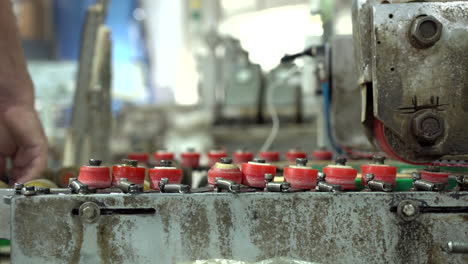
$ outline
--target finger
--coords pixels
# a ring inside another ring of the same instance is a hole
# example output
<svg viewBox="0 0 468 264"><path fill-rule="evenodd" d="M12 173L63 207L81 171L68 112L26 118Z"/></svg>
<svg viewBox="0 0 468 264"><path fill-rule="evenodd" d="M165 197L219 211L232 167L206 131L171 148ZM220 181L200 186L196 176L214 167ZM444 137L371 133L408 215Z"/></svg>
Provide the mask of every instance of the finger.
<svg viewBox="0 0 468 264"><path fill-rule="evenodd" d="M24 182L33 179L38 178L46 166L47 152L47 143L40 123L36 112L32 109L27 109L17 108L12 110L9 114L4 116L4 120L12 139L15 141L17 147L16 152L12 158L13 163L12 174L12 181Z"/></svg>
<svg viewBox="0 0 468 264"><path fill-rule="evenodd" d="M46 149L39 147L20 149L17 153L13 159L13 167L11 173L11 177L13 182L23 183L40 177L46 166Z"/></svg>

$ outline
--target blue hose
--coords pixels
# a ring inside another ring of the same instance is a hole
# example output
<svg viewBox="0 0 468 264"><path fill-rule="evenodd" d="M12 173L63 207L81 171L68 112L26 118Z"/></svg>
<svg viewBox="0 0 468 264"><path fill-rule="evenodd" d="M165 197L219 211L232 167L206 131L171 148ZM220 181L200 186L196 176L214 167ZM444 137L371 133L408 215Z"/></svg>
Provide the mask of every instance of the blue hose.
<svg viewBox="0 0 468 264"><path fill-rule="evenodd" d="M331 102L330 94L330 90L328 84L328 82L322 81L321 82L321 86L323 94L324 100L324 110L326 126L326 131L328 139L330 143L330 144L337 154L341 155L343 153L342 149L337 145L334 139L331 127L330 114L330 100Z"/></svg>

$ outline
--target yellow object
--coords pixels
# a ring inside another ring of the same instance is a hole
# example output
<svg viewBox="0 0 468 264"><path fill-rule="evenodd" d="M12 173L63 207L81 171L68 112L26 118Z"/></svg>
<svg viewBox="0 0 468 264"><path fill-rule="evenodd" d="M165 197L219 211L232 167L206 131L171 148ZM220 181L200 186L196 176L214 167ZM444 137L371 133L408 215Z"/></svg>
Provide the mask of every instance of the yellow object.
<svg viewBox="0 0 468 264"><path fill-rule="evenodd" d="M152 189L150 189L150 184L148 180L145 180L144 182L144 186L143 187L144 191L148 191Z"/></svg>
<svg viewBox="0 0 468 264"><path fill-rule="evenodd" d="M33 186L43 188L58 188L57 185L53 182L49 180L45 179L37 179L29 181L23 184L26 186Z"/></svg>
<svg viewBox="0 0 468 264"><path fill-rule="evenodd" d="M9 188L9 187L5 182L1 181L0 182L0 189Z"/></svg>

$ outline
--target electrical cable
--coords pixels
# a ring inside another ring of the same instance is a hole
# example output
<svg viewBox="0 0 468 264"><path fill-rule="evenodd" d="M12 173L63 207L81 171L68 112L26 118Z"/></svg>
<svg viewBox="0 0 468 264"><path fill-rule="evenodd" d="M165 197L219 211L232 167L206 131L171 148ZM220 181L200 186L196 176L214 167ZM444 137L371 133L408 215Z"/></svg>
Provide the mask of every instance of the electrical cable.
<svg viewBox="0 0 468 264"><path fill-rule="evenodd" d="M278 87L285 83L285 82L297 72L297 67L292 67L294 68L289 69L284 76L268 89L266 101L267 110L270 115L272 119L272 127L269 135L264 143L261 148L259 152L268 151L276 137L280 126L280 122L273 100L274 96L274 92L276 89Z"/></svg>
<svg viewBox="0 0 468 264"><path fill-rule="evenodd" d="M320 81L323 94L324 102L324 111L326 126L327 137L328 137L330 144L335 151L340 155L343 153L342 149L337 145L334 139L331 127L330 114L330 103L331 99L330 90L328 84L328 82L324 81Z"/></svg>

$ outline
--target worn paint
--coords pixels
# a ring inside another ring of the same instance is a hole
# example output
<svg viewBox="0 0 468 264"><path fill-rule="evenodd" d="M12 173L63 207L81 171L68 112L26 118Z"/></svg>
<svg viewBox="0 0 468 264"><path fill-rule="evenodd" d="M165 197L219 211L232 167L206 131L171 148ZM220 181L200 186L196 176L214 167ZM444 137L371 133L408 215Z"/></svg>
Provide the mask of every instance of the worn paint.
<svg viewBox="0 0 468 264"><path fill-rule="evenodd" d="M12 201L13 224L12 249L12 260L18 263L175 263L206 259L234 259L244 261L256 261L281 257L325 263L466 263L466 256L459 254L448 254L440 248L449 241L464 241L468 235L468 223L466 213L425 213L412 222L404 222L391 210L402 200L411 199L420 201L427 206L468 206L468 197L463 193L455 197L450 193L403 192L397 193L342 193L338 194L306 192L294 193L244 193L240 194L220 193L186 194L164 194L152 193L136 195L119 194L69 195L45 195L33 197L15 197ZM97 222L92 224L83 223L78 216L70 213L86 201L92 201L106 208L154 208L157 213L150 215L101 215Z"/></svg>

